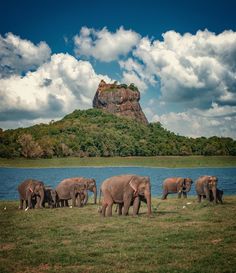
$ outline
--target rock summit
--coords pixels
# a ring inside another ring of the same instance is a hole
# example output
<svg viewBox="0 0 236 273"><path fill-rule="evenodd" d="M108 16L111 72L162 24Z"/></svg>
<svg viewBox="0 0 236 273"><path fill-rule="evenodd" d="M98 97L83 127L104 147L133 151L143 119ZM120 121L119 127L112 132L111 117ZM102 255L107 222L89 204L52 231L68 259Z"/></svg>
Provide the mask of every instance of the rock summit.
<svg viewBox="0 0 236 273"><path fill-rule="evenodd" d="M111 84L107 84L104 80L101 80L93 100L93 107L95 108L102 109L107 112L120 116L124 116L135 120L144 124L148 124L147 118L145 116L139 103L140 97L140 93L137 87L133 83L128 86L126 84L122 84L118 85L116 82Z"/></svg>

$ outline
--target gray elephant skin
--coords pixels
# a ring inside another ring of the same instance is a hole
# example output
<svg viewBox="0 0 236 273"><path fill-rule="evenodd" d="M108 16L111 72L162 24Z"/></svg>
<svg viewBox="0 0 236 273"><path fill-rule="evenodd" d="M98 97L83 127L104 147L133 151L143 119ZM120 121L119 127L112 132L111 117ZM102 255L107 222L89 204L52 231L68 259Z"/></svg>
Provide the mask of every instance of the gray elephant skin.
<svg viewBox="0 0 236 273"><path fill-rule="evenodd" d="M90 179L82 177L75 177L73 178L68 178L61 181L56 188L57 198L57 203L60 202L63 204L65 201L67 205L68 204L68 200L72 199L72 207L78 206L79 207L87 203L88 197L87 188L88 190L88 185L92 183L96 183L94 179Z"/></svg>
<svg viewBox="0 0 236 273"><path fill-rule="evenodd" d="M139 213L139 211L141 206L141 202L145 202L143 203L147 204L147 200L144 195L138 194L139 200L138 208L137 213L138 215ZM115 211L116 212L118 212L118 215L122 215L122 210L124 206L124 203L119 203L121 204L117 204ZM135 198L135 196L131 201L130 207L131 206L133 206Z"/></svg>
<svg viewBox="0 0 236 273"><path fill-rule="evenodd" d="M166 199L169 193L178 193L178 198L181 198L182 193L184 198L188 197L187 196L187 193L191 190L191 186L193 182L191 178L174 177L168 178L163 181L163 193L162 200Z"/></svg>
<svg viewBox="0 0 236 273"><path fill-rule="evenodd" d="M101 212L102 216L106 216L106 209L107 211L107 216L112 216L112 208L113 204L121 204L123 207L122 215L128 215L129 208L131 205L132 200L133 202L133 215L137 215L140 204L140 199L139 194L143 195L146 199L147 203L148 215L152 214L151 213L151 187L150 178L146 176L141 176L130 174L126 174L124 175L114 176L107 179L102 183L100 190L100 196L103 195L102 205Z"/></svg>
<svg viewBox="0 0 236 273"><path fill-rule="evenodd" d="M43 207L45 207L46 202L48 205L48 207L52 208L56 207L57 194L55 190L50 187L46 186L45 187L45 193L43 203Z"/></svg>
<svg viewBox="0 0 236 273"><path fill-rule="evenodd" d="M215 203L217 203L217 190L218 178L215 176L210 176L204 175L206 176L202 176L197 179L195 184L195 188L198 198L198 202L201 202L201 199L205 197L208 201L212 201ZM211 196L212 193L212 198Z"/></svg>
<svg viewBox="0 0 236 273"><path fill-rule="evenodd" d="M44 182L40 181L33 179L28 179L19 184L18 188L20 203L19 209L23 209L23 205L25 200L26 207L30 208L34 207L32 205L32 200L36 200L36 204L35 207L37 208L41 208L43 207L43 203L45 194Z"/></svg>
<svg viewBox="0 0 236 273"><path fill-rule="evenodd" d="M216 190L216 194L217 202L219 201L222 205L223 203L223 192L224 194L223 190L221 190L217 188ZM212 192L210 189L210 202L214 201L214 197ZM205 199L206 197L204 194L203 198Z"/></svg>

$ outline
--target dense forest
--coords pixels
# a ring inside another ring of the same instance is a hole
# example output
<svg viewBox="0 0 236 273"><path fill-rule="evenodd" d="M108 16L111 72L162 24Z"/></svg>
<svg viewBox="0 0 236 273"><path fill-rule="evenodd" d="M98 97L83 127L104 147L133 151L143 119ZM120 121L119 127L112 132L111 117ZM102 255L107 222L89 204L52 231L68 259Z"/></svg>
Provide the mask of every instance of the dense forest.
<svg viewBox="0 0 236 273"><path fill-rule="evenodd" d="M230 138L214 137L207 138L203 137L197 138L190 138L177 135L163 128L160 123L150 123L147 126L127 118L122 118L111 114L105 113L97 109L91 109L87 110L76 110L59 121L51 121L50 124L41 124L26 128L20 128L13 130L8 130L4 131L0 129L0 157L11 158L17 157L34 158L44 158L74 156L83 157L87 156L91 157L100 156L104 157L115 156L145 156L168 155L236 155L236 141Z"/></svg>

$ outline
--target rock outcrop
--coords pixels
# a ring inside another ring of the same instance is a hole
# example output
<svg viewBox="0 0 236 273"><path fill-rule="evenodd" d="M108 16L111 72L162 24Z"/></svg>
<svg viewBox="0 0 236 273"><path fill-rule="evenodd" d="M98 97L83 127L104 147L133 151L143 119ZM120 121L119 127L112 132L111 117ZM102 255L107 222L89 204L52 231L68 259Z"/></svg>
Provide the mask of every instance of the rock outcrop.
<svg viewBox="0 0 236 273"><path fill-rule="evenodd" d="M103 79L99 85L93 100L93 107L105 110L107 112L120 116L124 116L135 120L144 124L148 124L147 119L144 114L139 103L140 97L140 93L137 88L132 84L128 86L124 84L118 85L115 83L111 84L107 84Z"/></svg>

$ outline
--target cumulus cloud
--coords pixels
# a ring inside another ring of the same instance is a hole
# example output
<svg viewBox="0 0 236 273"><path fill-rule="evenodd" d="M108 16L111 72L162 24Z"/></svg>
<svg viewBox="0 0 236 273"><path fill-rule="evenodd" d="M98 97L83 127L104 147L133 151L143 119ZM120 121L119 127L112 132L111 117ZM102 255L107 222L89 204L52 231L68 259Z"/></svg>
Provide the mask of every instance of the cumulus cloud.
<svg viewBox="0 0 236 273"><path fill-rule="evenodd" d="M145 110L150 120L159 120L169 129L180 134L192 136L205 136L216 135L236 137L235 127L236 103L236 32L231 31L225 31L219 34L204 30L193 34L187 33L182 35L174 31L169 31L163 34L163 40L151 40L147 37L143 37L135 48L132 53L132 57L124 61L120 62L120 66L123 71L123 79L131 78L135 74L147 87L156 86L159 91L158 100L156 104L156 110L154 105L149 105ZM169 111L164 111L165 106Z"/></svg>
<svg viewBox="0 0 236 273"><path fill-rule="evenodd" d="M107 76L101 75L97 75L89 62L85 61L79 61L69 54L54 54L49 61L40 66L35 72L28 72L25 76L13 75L11 77L0 79L0 120L3 122L7 120L10 121L42 119L47 119L58 118L73 111L75 109L86 109L92 107L92 100L95 91L101 79L104 79L109 82L110 80Z"/></svg>
<svg viewBox="0 0 236 273"><path fill-rule="evenodd" d="M217 35L207 30L199 31L194 35L187 33L182 35L174 31L169 31L163 34L163 41L156 40L152 41L146 37L142 39L133 52L133 61L138 64L131 66L122 64L128 74L136 73L147 83L153 83L155 80L160 82L161 86L161 99L167 102L184 103L191 106L206 109L210 107L213 100L221 105L235 105L236 101L236 33L232 31L225 31ZM142 65L142 69L137 65Z"/></svg>
<svg viewBox="0 0 236 273"><path fill-rule="evenodd" d="M82 27L79 35L74 36L75 50L76 56L82 56L93 57L101 61L108 62L118 59L120 55L124 55L128 54L135 45L139 42L140 38L139 34L131 30L125 30L122 26L113 33L108 31L106 27L101 30L96 30L92 28Z"/></svg>
<svg viewBox="0 0 236 273"><path fill-rule="evenodd" d="M178 134L187 136L192 137L199 137L204 136L209 137L214 136L229 137L236 138L236 115L224 116L216 116L198 115L197 111L188 110L187 112L182 112L174 113L176 112L171 112L164 114L159 115L155 114L152 117L152 121L160 121L163 127Z"/></svg>
<svg viewBox="0 0 236 273"><path fill-rule="evenodd" d="M51 52L50 48L45 42L41 42L37 45L35 45L30 41L21 38L11 33L7 33L4 37L0 35L0 78L11 76L11 75L24 73L30 70L35 69L38 67L50 58Z"/></svg>

